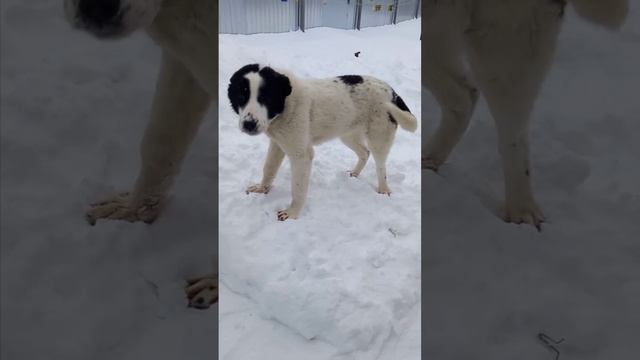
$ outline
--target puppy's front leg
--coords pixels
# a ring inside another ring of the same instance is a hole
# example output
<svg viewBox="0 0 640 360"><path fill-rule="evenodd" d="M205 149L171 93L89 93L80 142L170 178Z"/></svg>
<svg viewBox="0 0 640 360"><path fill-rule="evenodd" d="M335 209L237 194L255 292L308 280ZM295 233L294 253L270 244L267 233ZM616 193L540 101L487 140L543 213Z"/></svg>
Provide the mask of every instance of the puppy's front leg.
<svg viewBox="0 0 640 360"><path fill-rule="evenodd" d="M311 170L311 166L314 154L313 148L310 146L306 149L287 153L290 159L292 175L292 181L291 185L292 191L292 201L290 205L287 209L278 211L277 216L278 220L283 221L289 218L296 219L301 211L307 196L309 178Z"/></svg>
<svg viewBox="0 0 640 360"><path fill-rule="evenodd" d="M92 208L85 215L92 226L100 218L123 220L132 222L141 221L152 223L160 213L161 206L179 171L182 162L211 102L211 96L205 92L184 65L167 53L164 53L151 113L151 119L145 132L141 147L142 166L132 193L121 193L100 203L92 204Z"/></svg>
<svg viewBox="0 0 640 360"><path fill-rule="evenodd" d="M272 184L284 158L285 153L275 141L271 140L263 170L263 178L260 184L255 184L250 186L246 189L246 193L262 193L267 194L270 190Z"/></svg>

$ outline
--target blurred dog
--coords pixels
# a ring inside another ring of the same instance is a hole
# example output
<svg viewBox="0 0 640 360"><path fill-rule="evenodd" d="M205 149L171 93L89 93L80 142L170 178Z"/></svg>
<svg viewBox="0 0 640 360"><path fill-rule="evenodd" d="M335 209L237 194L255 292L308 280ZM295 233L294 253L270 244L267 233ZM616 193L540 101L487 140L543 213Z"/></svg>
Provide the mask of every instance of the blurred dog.
<svg viewBox="0 0 640 360"><path fill-rule="evenodd" d="M385 82L369 76L347 75L323 79L300 79L290 73L252 63L243 67L232 75L228 89L228 97L234 110L239 116L239 129L250 135L266 133L271 140L265 164L262 183L248 187L247 192L264 193L268 192L285 155L289 156L292 172L292 202L287 209L279 211L277 215L278 220L294 219L298 217L306 198L315 145L339 137L343 143L356 153L358 161L350 175L357 177L367 162L370 150L375 160L378 180L378 193L391 194L386 179L386 161L398 125L408 131L416 131L417 121L399 95Z"/></svg>
<svg viewBox="0 0 640 360"><path fill-rule="evenodd" d="M157 218L189 147L212 101L217 99L217 19L217 0L66 0L64 6L67 18L74 27L88 32L101 39L122 38L138 30L144 30L162 47L162 62L151 113L151 118L141 145L142 166L132 192L124 192L92 205L86 216L92 226L99 219L153 222ZM217 301L218 291L216 274L190 281L186 290L191 306L203 308Z"/></svg>
<svg viewBox="0 0 640 360"><path fill-rule="evenodd" d="M441 107L442 117L439 127L422 149L422 168L437 170L445 161L468 127L480 90L486 98L497 128L499 152L502 158L506 196L502 217L507 222L532 224L539 229L545 218L532 193L530 178L528 131L529 117L541 85L551 64L567 1L563 0L428 0L424 2L423 36L422 45L427 56L423 58L423 79ZM620 27L628 11L627 0L569 0L577 13L585 19L612 29Z"/></svg>

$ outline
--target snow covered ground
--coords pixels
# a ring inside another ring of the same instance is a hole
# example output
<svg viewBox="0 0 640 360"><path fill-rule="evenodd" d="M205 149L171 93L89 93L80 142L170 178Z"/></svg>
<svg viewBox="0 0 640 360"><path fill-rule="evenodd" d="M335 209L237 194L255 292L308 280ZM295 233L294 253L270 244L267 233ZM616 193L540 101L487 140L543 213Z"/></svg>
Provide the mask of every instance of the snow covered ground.
<svg viewBox="0 0 640 360"><path fill-rule="evenodd" d="M439 175L423 172L423 289L424 303L423 354L427 359L512 359L527 360L554 359L554 355L537 341L536 334L543 332L556 339L566 338L558 347L564 360L636 359L640 349L637 337L640 332L640 150L640 72L640 10L638 2L632 0L630 17L620 33L611 33L587 23L568 10L555 62L533 115L532 150L534 188L548 219L540 234L533 227L504 224L494 213L494 206L502 197L502 180L493 123L483 102L476 111L472 126ZM426 133L431 134L437 124L439 109L430 94L425 90L423 100Z"/></svg>
<svg viewBox="0 0 640 360"><path fill-rule="evenodd" d="M347 172L356 162L355 154L338 140L317 147L306 206L298 220L276 221L276 211L286 207L290 200L290 167L286 160L269 195L245 194L245 187L260 180L268 143L266 136L250 137L239 131L237 118L226 98L228 79L242 65L258 62L289 69L302 77L328 77L347 74L371 75L387 81L403 98L416 116L420 119L420 21L409 21L398 25L353 31L319 28L283 34L220 35L220 96L219 120L220 150L219 165L220 279L222 284L220 310L220 355L223 360L282 359L420 359L420 353L420 135L399 130L388 161L388 176L392 197L377 194L375 172L372 158L358 179L348 177Z"/></svg>
<svg viewBox="0 0 640 360"><path fill-rule="evenodd" d="M1 297L2 321L0 355L1 359L213 359L217 350L214 345L217 334L217 309L199 311L187 308L182 288L187 277L211 271L211 257L218 250L215 240L216 188L212 184L216 177L215 161L217 142L215 112L205 121L176 185L174 200L153 226L115 222L102 222L91 228L83 218L86 205L116 190L129 190L137 173L139 142L148 117L159 57L157 47L142 34L120 41L99 42L85 34L72 31L62 18L62 1L38 0L6 0L1 2L2 29L1 94L2 214L1 233Z"/></svg>

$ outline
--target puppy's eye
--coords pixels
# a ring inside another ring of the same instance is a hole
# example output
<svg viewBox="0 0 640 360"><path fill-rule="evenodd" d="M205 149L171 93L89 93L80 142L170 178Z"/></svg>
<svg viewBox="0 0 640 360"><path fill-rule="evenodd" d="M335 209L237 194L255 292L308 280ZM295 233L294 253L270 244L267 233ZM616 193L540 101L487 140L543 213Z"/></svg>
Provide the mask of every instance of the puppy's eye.
<svg viewBox="0 0 640 360"><path fill-rule="evenodd" d="M247 93L249 91L248 86L247 88L246 86L242 88L242 92L245 93Z"/></svg>

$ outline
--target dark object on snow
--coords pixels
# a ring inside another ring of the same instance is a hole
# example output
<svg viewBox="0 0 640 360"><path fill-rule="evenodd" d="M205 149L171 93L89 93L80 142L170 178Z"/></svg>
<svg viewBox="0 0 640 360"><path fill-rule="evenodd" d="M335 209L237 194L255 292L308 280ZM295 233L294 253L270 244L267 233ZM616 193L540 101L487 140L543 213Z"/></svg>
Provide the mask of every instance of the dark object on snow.
<svg viewBox="0 0 640 360"><path fill-rule="evenodd" d="M359 57L360 51L356 52L355 55L354 53L355 57Z"/></svg>

